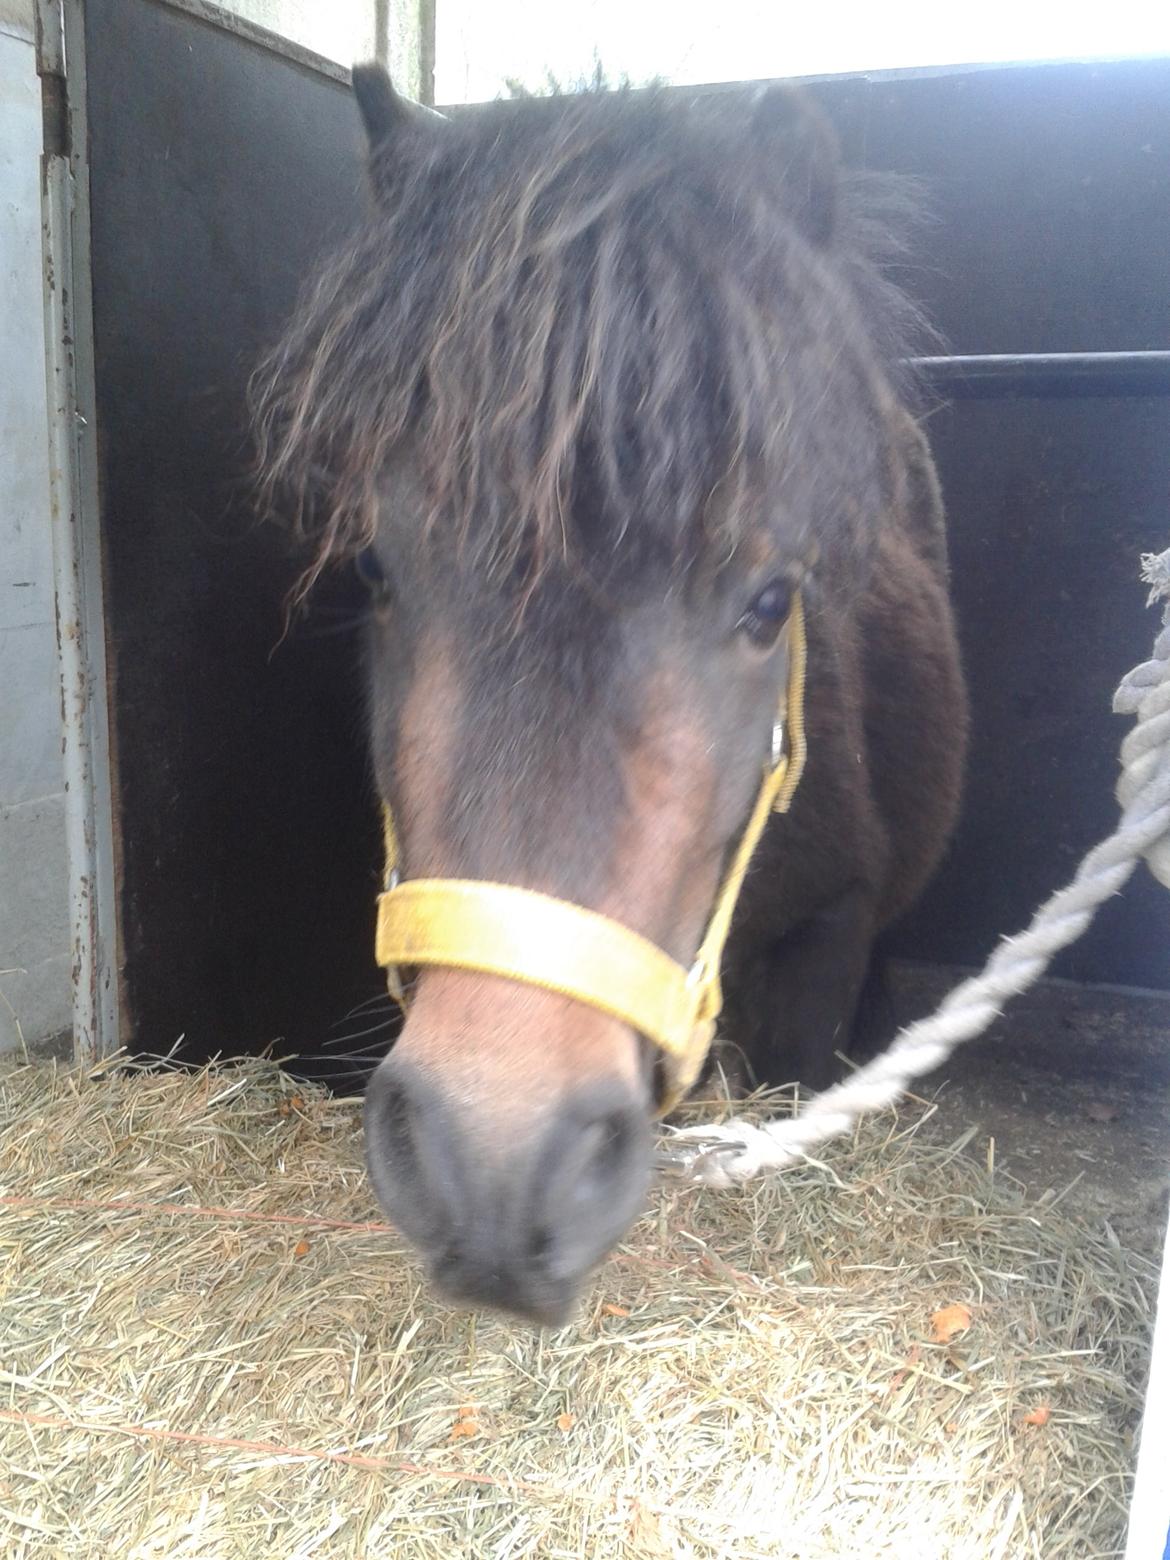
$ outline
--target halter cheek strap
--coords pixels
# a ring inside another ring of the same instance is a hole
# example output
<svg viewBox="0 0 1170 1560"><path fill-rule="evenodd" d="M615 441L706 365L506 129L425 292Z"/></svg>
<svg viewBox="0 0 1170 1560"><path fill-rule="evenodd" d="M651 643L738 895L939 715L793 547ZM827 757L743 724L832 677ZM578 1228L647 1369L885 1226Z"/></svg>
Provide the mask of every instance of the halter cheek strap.
<svg viewBox="0 0 1170 1560"><path fill-rule="evenodd" d="M789 676L773 729L772 750L755 803L722 883L703 938L689 969L678 963L654 943L612 919L573 903L507 884L449 879L398 880L400 855L392 813L384 808L387 889L378 899L376 961L386 968L389 990L404 1001L399 967L438 965L496 975L569 997L626 1023L658 1047L663 1083L659 1112L667 1113L694 1085L711 1044L722 1001L720 966L735 907L750 863L770 815L788 810L803 769L806 751L803 719L806 649L802 603L796 595L789 621Z"/></svg>

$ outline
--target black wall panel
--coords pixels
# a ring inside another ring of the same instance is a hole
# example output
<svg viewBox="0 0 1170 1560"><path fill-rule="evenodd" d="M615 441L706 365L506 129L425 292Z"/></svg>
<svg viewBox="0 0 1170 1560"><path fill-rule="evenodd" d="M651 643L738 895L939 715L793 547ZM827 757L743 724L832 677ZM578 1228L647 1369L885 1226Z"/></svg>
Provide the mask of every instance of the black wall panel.
<svg viewBox="0 0 1170 1560"><path fill-rule="evenodd" d="M1170 250L1170 60L966 70L946 75L913 73L885 79L828 81L812 87L834 121L850 164L897 171L920 180L934 215L910 274L911 285L945 333L951 351L964 354L1117 351L1170 347L1170 300L1165 259Z"/></svg>
<svg viewBox="0 0 1170 1560"><path fill-rule="evenodd" d="M127 1038L142 1049L162 1051L183 1035L188 1056L279 1041L281 1050L314 1048L338 1014L371 989L372 896L376 886L377 826L366 781L354 635L323 635L332 613L283 639L282 602L297 570L286 539L274 528L256 526L247 502L244 392L259 349L275 338L314 259L352 223L360 196L359 135L346 88L181 12L139 0L90 0L86 9L95 345L120 871L120 937Z"/></svg>
<svg viewBox="0 0 1170 1560"><path fill-rule="evenodd" d="M1132 722L1110 714L1111 694L1125 671L1148 656L1159 618L1148 610L1137 574L1139 556L1170 544L1170 399L957 402L933 419L934 439L951 517L953 591L973 703L973 744L963 816L949 857L925 898L891 940L897 953L940 962L980 963L1000 935L1021 930L1036 907L1071 876L1084 853L1114 827L1118 745ZM1121 896L1105 904L1087 933L1058 959L1053 973L1084 981L1170 988L1170 900L1142 867Z"/></svg>

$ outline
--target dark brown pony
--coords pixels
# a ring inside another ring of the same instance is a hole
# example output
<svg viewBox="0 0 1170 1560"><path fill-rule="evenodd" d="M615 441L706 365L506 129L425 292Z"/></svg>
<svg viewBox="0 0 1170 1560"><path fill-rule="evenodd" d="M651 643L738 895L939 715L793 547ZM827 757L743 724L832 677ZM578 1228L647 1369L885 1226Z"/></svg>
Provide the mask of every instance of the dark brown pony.
<svg viewBox="0 0 1170 1560"><path fill-rule="evenodd" d="M404 104L372 68L354 77L371 144L372 208L361 233L318 282L259 379L266 499L317 540L305 590L329 561L362 553L373 580L369 721L377 789L395 810L408 876L494 880L542 891L624 922L686 965L700 940L725 863L755 797L786 666L786 617L798 586L809 618L808 767L791 814L770 824L741 900L727 958L725 1033L762 1079L824 1085L848 1036L875 935L915 899L938 860L956 816L966 737L965 697L947 595L946 550L938 485L899 370L916 316L874 258L890 227L874 214L875 185L844 178L823 124L789 91L767 90L753 102L651 90L497 104L446 123ZM647 1184L657 1075L650 1046L592 1007L502 978L431 967L419 976L402 1036L372 1078L366 1106L367 1159L376 1191L449 1295L555 1321L640 1207Z"/></svg>

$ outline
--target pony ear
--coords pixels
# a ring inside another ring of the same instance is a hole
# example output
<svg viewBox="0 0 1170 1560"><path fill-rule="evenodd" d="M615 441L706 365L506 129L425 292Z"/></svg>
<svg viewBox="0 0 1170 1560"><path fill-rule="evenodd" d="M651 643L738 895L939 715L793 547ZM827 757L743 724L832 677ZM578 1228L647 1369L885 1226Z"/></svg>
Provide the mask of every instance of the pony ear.
<svg viewBox="0 0 1170 1560"><path fill-rule="evenodd" d="M400 95L395 89L385 68L376 62L352 67L351 76L353 89L366 134L368 146L368 179L375 202L383 205L392 201L410 153L399 154L398 142L408 133L426 132L430 124L446 125L445 116Z"/></svg>
<svg viewBox="0 0 1170 1560"><path fill-rule="evenodd" d="M409 123L413 117L410 104L397 93L385 68L377 62L354 66L351 75L353 89L371 152L376 152L400 129Z"/></svg>
<svg viewBox="0 0 1170 1560"><path fill-rule="evenodd" d="M750 131L756 154L753 162L768 184L775 188L805 236L817 247L829 248L837 232L840 174L840 156L837 138L829 122L807 95L791 86L777 84L764 88L754 102Z"/></svg>

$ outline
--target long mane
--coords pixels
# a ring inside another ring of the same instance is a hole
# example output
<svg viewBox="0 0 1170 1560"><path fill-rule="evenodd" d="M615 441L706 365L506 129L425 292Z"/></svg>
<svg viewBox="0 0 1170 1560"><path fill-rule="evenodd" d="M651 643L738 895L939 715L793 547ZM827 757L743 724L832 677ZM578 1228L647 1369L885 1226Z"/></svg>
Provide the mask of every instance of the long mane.
<svg viewBox="0 0 1170 1560"><path fill-rule="evenodd" d="M814 243L800 217L790 169L774 169L775 148L754 149L740 103L627 90L495 104L448 125L407 125L372 168L379 195L359 232L310 287L281 343L260 369L254 384L263 501L317 543L304 590L331 559L356 551L371 538L386 464L408 439L420 463L427 500L426 528L471 551L483 568L508 572L523 553L529 571L572 554L629 573L691 562L706 546L735 547L738 505L707 502L730 476L768 497L780 479L796 425L816 415L809 388L845 385L878 410L906 390L896 371L922 321L884 269L897 250L905 203L889 185L869 177L837 181L832 244ZM856 507L842 502L828 545L850 545Z"/></svg>

